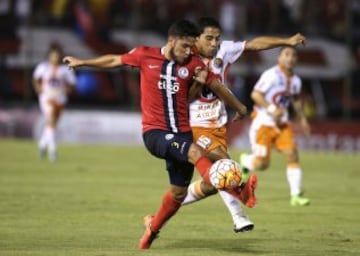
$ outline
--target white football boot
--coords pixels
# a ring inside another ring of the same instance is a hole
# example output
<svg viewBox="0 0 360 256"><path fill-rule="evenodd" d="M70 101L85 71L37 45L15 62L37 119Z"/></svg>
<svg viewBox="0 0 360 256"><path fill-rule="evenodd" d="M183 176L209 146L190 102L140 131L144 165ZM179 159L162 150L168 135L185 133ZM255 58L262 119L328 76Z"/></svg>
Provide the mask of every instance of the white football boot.
<svg viewBox="0 0 360 256"><path fill-rule="evenodd" d="M244 215L238 215L234 220L234 232L237 233L250 231L254 229L254 223L250 221L248 217Z"/></svg>

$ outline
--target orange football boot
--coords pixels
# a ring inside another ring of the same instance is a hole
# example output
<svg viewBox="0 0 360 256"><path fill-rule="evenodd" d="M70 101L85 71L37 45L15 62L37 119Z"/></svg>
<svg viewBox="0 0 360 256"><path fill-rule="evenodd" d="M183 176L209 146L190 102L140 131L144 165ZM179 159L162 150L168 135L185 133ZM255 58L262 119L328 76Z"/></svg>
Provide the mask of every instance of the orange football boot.
<svg viewBox="0 0 360 256"><path fill-rule="evenodd" d="M238 188L232 191L229 191L231 194L238 198L241 202L247 206L247 207L252 208L256 205L256 201L257 201L255 194L255 190L257 186L257 177L254 173L250 174L247 182Z"/></svg>
<svg viewBox="0 0 360 256"><path fill-rule="evenodd" d="M151 222L154 217L154 215L149 214L144 217L144 224L145 230L143 235L139 243L139 249L149 249L152 243L158 236L159 231L155 232L151 230L150 225L151 227Z"/></svg>

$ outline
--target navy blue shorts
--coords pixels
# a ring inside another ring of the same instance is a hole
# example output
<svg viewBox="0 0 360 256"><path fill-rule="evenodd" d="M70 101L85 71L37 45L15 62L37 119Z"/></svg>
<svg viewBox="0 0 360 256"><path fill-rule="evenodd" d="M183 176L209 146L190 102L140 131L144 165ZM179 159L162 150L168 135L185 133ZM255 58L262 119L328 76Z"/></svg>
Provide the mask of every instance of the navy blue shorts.
<svg viewBox="0 0 360 256"><path fill-rule="evenodd" d="M188 186L190 183L193 175L194 169L194 165L188 162L188 152L190 147L192 143L192 132L180 133L173 133L168 131L160 130L151 130L143 133L143 139L146 147L152 155L162 159L166 159L166 169L168 170L170 182L172 185L183 186Z"/></svg>

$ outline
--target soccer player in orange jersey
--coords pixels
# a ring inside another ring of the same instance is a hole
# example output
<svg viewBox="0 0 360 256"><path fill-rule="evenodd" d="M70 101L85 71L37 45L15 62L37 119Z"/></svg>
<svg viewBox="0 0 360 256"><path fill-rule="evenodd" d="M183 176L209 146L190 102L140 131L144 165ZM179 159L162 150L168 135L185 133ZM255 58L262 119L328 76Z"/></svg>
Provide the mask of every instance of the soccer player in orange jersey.
<svg viewBox="0 0 360 256"><path fill-rule="evenodd" d="M295 142L294 135L289 118L288 107L292 105L298 117L305 134L309 135L310 131L310 127L304 114L301 101L299 97L301 89L301 79L295 74L293 69L297 60L297 53L294 47L287 47L281 48L278 58L278 64L265 71L255 85L253 90L251 96L255 104L254 111L254 116L249 133L252 150L252 154L242 154L240 158L242 166L246 169L251 171L256 170L263 170L267 169L270 163L270 154L273 147L285 155L287 162L286 174L290 188L290 204L293 206L301 206L310 204L310 200L302 196L302 170L300 166L297 147Z"/></svg>
<svg viewBox="0 0 360 256"><path fill-rule="evenodd" d="M258 37L248 41L224 41L220 42L221 33L221 29L218 21L210 17L204 17L199 19L198 25L200 34L196 42L196 52L211 71L221 76L223 84L225 83L227 72L231 64L238 60L244 51L251 50L262 50L287 45L293 46L304 43L305 39L300 33L288 38L268 37ZM190 92L191 96L195 98L190 104L190 122L192 129L195 142L205 150L213 161L223 158L230 158L226 141L226 126L228 119L224 102L212 92L209 88L200 86L197 88L194 86ZM254 225L248 218L243 211L241 207L238 195L232 195L225 191L219 191L219 193L232 216L234 225L234 231L239 232L248 231L253 229ZM217 192L211 185L203 180L198 180L189 185L188 194L183 203L188 204L202 199ZM249 207L253 207L256 200L252 190L249 194L250 198L241 200ZM247 184L249 188L256 186L256 176L250 175L248 182L255 184Z"/></svg>
<svg viewBox="0 0 360 256"><path fill-rule="evenodd" d="M60 46L56 44L50 46L48 54L48 60L37 65L33 75L33 82L34 88L39 98L39 102L41 110L45 117L46 121L46 125L39 141L39 154L42 159L47 152L50 161L55 161L57 157L55 134L56 132L56 126L63 109L67 102L67 96L75 85L76 83L76 78L74 72L68 69L66 65L62 64L62 50Z"/></svg>

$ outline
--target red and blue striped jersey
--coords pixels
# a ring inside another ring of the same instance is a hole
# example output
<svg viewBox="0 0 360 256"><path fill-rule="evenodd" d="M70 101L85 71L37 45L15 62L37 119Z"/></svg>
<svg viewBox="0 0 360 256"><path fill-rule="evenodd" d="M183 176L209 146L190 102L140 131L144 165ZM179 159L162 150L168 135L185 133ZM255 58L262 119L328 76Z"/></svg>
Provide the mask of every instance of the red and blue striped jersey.
<svg viewBox="0 0 360 256"><path fill-rule="evenodd" d="M121 55L121 59L123 64L139 68L141 79L141 104L143 132L154 129L159 129L169 131L174 133L183 132L187 132L191 130L189 122L189 114L188 91L193 81L194 72L197 67L205 68L205 64L196 56L192 55L188 61L183 64L179 64L172 60L166 59L163 52L163 48L156 48L143 46L139 46L126 54ZM214 79L218 79L218 76L209 72L207 79L206 84L210 84Z"/></svg>

